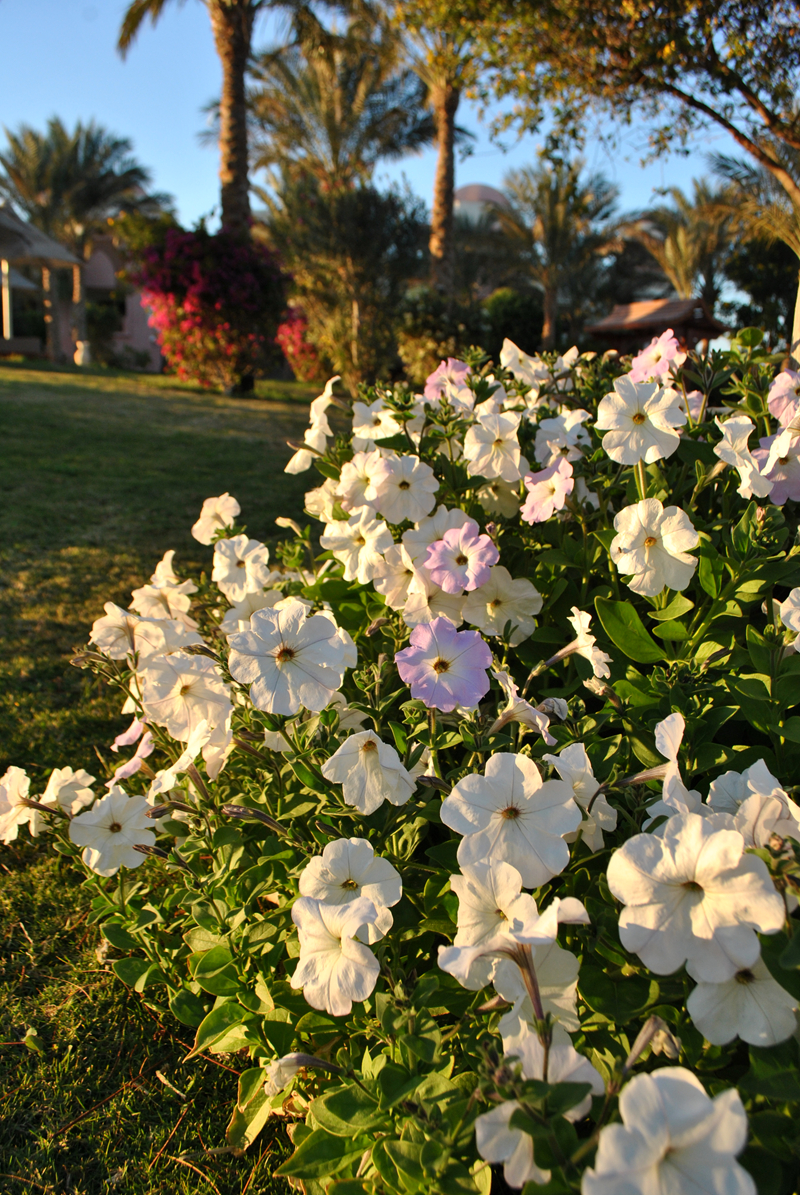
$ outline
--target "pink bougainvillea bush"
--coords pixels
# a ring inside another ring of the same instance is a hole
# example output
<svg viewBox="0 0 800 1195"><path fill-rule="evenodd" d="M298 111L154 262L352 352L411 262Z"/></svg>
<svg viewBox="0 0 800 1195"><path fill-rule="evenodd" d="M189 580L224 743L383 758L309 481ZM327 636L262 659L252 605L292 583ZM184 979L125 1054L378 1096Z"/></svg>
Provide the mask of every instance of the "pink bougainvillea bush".
<svg viewBox="0 0 800 1195"><path fill-rule="evenodd" d="M191 231L174 228L167 229L162 241L144 248L136 281L142 288L144 304L150 309L150 324L155 328L159 344L170 369L181 378L231 391L243 377L258 375L276 361L275 338L286 301L286 280L273 253L259 242L248 242L223 231L213 235L201 228Z"/></svg>
<svg viewBox="0 0 800 1195"><path fill-rule="evenodd" d="M209 551L210 568L196 581L182 575L168 552L125 610L108 602L77 662L114 686L132 723L111 745L118 763L103 778L61 767L38 793L19 766L0 779L0 839L47 833L84 872L115 974L161 1015L193 1028L194 1054L217 1053L236 1076L226 1150L247 1151L271 1116L283 1118L294 1150L277 1171L314 1195L502 1195L508 1187L542 1195L794 1195L800 1167L800 806L797 801L800 770L800 375L778 369L750 328L724 353L686 356L666 337L634 362L574 352L534 359L507 341L499 360L445 361L420 394L404 386L364 388L354 401L338 398L333 378L311 405L309 429L286 469L317 472L304 504L317 529L278 517L288 536L273 553L238 524L240 504L228 493L207 499L191 532ZM348 433L336 435L327 417L332 403L348 416ZM247 521L266 532L276 512L251 511Z"/></svg>
<svg viewBox="0 0 800 1195"><path fill-rule="evenodd" d="M277 331L276 340L282 351L297 380L313 382L321 379L322 365L317 350L308 338L308 322L300 307L290 305Z"/></svg>

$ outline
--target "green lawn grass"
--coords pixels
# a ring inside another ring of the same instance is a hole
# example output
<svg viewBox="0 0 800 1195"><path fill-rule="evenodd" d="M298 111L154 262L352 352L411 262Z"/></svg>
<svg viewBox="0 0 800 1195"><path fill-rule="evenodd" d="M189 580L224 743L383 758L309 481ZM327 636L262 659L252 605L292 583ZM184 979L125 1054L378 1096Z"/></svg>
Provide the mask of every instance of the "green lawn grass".
<svg viewBox="0 0 800 1195"><path fill-rule="evenodd" d="M53 767L68 764L98 773L95 745L104 749L126 722L106 692L68 662L108 599L127 606L132 588L146 581L165 549L176 548L178 565L207 569L211 555L189 533L204 498L228 490L239 499L249 533L269 544L278 538L277 515L298 515L314 474L291 478L282 469L291 452L284 440L303 435L307 402L317 391L291 383L259 383L258 399L243 401L199 392L161 377L0 364L0 775L11 763L26 768L36 793ZM206 1152L222 1145L229 1108L241 1059L182 1063L189 1032L177 1023L160 1023L104 968L78 877L23 830L18 845L0 850L0 1190L78 1195L210 1192L257 1195L280 1187L269 1175L284 1147L279 1133L267 1132L243 1159ZM42 1054L18 1044L30 1025L44 1042Z"/></svg>

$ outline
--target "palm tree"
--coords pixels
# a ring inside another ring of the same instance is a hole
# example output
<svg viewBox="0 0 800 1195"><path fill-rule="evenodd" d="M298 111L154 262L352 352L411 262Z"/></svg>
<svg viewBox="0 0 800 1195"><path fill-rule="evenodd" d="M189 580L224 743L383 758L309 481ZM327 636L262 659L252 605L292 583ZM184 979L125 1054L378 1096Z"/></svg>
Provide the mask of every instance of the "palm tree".
<svg viewBox="0 0 800 1195"><path fill-rule="evenodd" d="M456 125L456 116L462 94L467 87L476 82L478 68L472 49L472 39L466 24L452 20L447 3L443 0L418 4L413 0L404 0L404 4L396 6L395 18L405 32L409 63L425 85L436 128L437 162L434 186L429 245L431 260L431 279L434 286L449 298L453 295L455 284L453 201L455 178L455 147L460 132Z"/></svg>
<svg viewBox="0 0 800 1195"><path fill-rule="evenodd" d="M609 250L615 239L610 222L617 199L617 189L599 174L582 180L583 161L552 160L511 172L504 179L504 190L510 206L494 208L505 241L516 257L518 266L543 293L544 309L542 347L554 348L559 304L574 278L585 272L596 258Z"/></svg>
<svg viewBox="0 0 800 1195"><path fill-rule="evenodd" d="M699 294L713 310L719 298L724 264L732 245L732 221L726 190L713 190L707 179L693 181L693 195L689 198L676 186L666 192L672 201L672 206L659 206L644 214L624 230L626 235L640 242L654 258L680 298L689 299Z"/></svg>
<svg viewBox="0 0 800 1195"><path fill-rule="evenodd" d="M0 194L24 213L33 224L68 247L83 261L90 255L92 238L100 231L107 231L108 220L124 211L146 215L161 212L169 205L170 196L147 193L152 175L131 155L132 143L91 122L85 125L79 122L71 132L55 117L49 120L46 133L41 133L23 124L17 132L6 131L8 146L0 155ZM80 266L73 269L73 308L76 340L86 340L85 299Z"/></svg>
<svg viewBox="0 0 800 1195"><path fill-rule="evenodd" d="M253 82L249 97L255 168L279 167L284 184L290 177L312 176L325 191L369 181L378 159L396 158L434 140L433 119L423 111L424 87L413 72L400 66L401 48L397 34L384 20L365 11L349 21L343 33L328 31L314 15L304 10L295 17L295 38L291 44L258 57L251 71Z"/></svg>
<svg viewBox="0 0 800 1195"><path fill-rule="evenodd" d="M711 159L713 171L728 184L724 211L742 240L781 241L793 251L800 267L800 209L784 186L772 173L761 167L745 161L715 154ZM775 141L770 146L771 152L780 159L783 170L800 187L800 151ZM791 338L790 355L795 369L800 367L800 276L799 272Z"/></svg>
<svg viewBox="0 0 800 1195"><path fill-rule="evenodd" d="M273 0L203 0L209 12L216 49L222 65L223 80L219 111L219 134L221 201L221 222L225 229L249 237L250 227L247 118L245 78L250 57L254 22L259 10L271 4ZM118 49L125 56L147 16L155 25L169 0L131 0L125 13L118 41Z"/></svg>

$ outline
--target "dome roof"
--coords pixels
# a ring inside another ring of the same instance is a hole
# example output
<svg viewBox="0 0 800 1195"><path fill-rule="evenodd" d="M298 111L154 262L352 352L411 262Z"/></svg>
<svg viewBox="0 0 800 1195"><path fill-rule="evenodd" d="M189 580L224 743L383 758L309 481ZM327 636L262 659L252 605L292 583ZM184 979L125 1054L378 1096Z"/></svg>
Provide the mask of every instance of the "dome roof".
<svg viewBox="0 0 800 1195"><path fill-rule="evenodd" d="M496 204L502 206L508 206L508 201L502 192L493 187L482 184L469 184L456 189L454 193L454 202L459 203L469 203Z"/></svg>

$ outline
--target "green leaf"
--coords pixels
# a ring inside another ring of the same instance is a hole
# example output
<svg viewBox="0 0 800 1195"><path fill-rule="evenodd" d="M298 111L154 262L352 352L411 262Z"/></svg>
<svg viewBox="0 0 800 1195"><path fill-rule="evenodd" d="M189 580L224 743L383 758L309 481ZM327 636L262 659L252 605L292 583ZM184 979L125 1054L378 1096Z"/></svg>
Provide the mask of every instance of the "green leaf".
<svg viewBox="0 0 800 1195"><path fill-rule="evenodd" d="M218 996L234 995L242 987L232 962L232 953L226 945L220 945L202 955L198 962L194 974L195 979L205 991Z"/></svg>
<svg viewBox="0 0 800 1195"><path fill-rule="evenodd" d="M687 629L680 621L670 620L661 623L654 628L652 633L658 638L672 642L680 642L685 641L688 637L688 633Z"/></svg>
<svg viewBox="0 0 800 1195"><path fill-rule="evenodd" d="M113 946L117 949L127 951L133 951L141 948L142 943L128 932L119 923L112 921L104 923L101 927L101 931L105 939Z"/></svg>
<svg viewBox="0 0 800 1195"><path fill-rule="evenodd" d="M664 651L650 636L642 623L636 610L631 604L598 597L595 601L595 608L600 622L609 638L629 658L641 663L652 663L666 658Z"/></svg>
<svg viewBox="0 0 800 1195"><path fill-rule="evenodd" d="M714 599L718 598L722 592L725 569L724 561L708 540L701 540L697 553L699 557L698 579L703 590Z"/></svg>
<svg viewBox="0 0 800 1195"><path fill-rule="evenodd" d="M183 989L170 998L169 1003L170 1010L179 1022L187 1026L194 1028L198 1027L206 1016L206 1007L201 998L185 989Z"/></svg>
<svg viewBox="0 0 800 1195"><path fill-rule="evenodd" d="M313 1101L311 1105L311 1112L318 1125L333 1135L351 1138L357 1132L362 1132L380 1125L387 1118L379 1108L378 1103L361 1088L353 1084L329 1092Z"/></svg>
<svg viewBox="0 0 800 1195"><path fill-rule="evenodd" d="M314 1129L302 1142L289 1159L275 1171L275 1175L303 1179L311 1179L326 1178L342 1169L350 1162L361 1156L371 1143L367 1138L345 1138L334 1136L321 1129Z"/></svg>
<svg viewBox="0 0 800 1195"><path fill-rule="evenodd" d="M314 457L314 466L323 477L338 481L340 477L340 472L339 468L329 462L318 457Z"/></svg>
<svg viewBox="0 0 800 1195"><path fill-rule="evenodd" d="M290 1052L292 1045L297 1034L297 1029L291 1025L291 1015L287 1010L279 1008L262 1013L260 1021L260 1032L280 1057Z"/></svg>
<svg viewBox="0 0 800 1195"><path fill-rule="evenodd" d="M303 760L293 758L289 760L290 766L295 774L304 786L315 792L321 791L321 786L320 781L313 771Z"/></svg>
<svg viewBox="0 0 800 1195"><path fill-rule="evenodd" d="M235 1149L246 1150L255 1140L267 1121L272 1110L271 1099L267 1094L262 1083L244 1107L238 1103L234 1106L234 1110L226 1131L226 1138L230 1146Z"/></svg>
<svg viewBox="0 0 800 1195"><path fill-rule="evenodd" d="M576 1082L565 1082L552 1085L547 1097L547 1110L550 1115L560 1115L576 1107L591 1091L591 1084Z"/></svg>
<svg viewBox="0 0 800 1195"><path fill-rule="evenodd" d="M32 1027L28 1027L23 1040L23 1044L30 1050L39 1054L45 1054L46 1044Z"/></svg>
<svg viewBox="0 0 800 1195"><path fill-rule="evenodd" d="M593 536L600 542L606 551L610 551L610 546L617 534L614 529L609 528L592 532Z"/></svg>
<svg viewBox="0 0 800 1195"><path fill-rule="evenodd" d="M112 965L112 969L117 977L128 986L134 987L138 980L146 974L151 965L150 959L134 958L129 958L115 961Z"/></svg>
<svg viewBox="0 0 800 1195"><path fill-rule="evenodd" d="M248 1044L243 1027L248 1022L253 1023L254 1017L235 1001L229 1001L218 1006L209 1012L198 1027L194 1046L189 1058L206 1049L216 1048L210 1052L231 1052Z"/></svg>
<svg viewBox="0 0 800 1195"><path fill-rule="evenodd" d="M255 1067L242 1072L239 1077L237 1101L240 1108L245 1108L264 1085L265 1073L263 1067Z"/></svg>
<svg viewBox="0 0 800 1195"><path fill-rule="evenodd" d="M389 721L389 725L394 739L396 748L401 757L405 755L407 744L407 734L405 728L397 722Z"/></svg>
<svg viewBox="0 0 800 1195"><path fill-rule="evenodd" d="M740 1089L752 1095L758 1095L784 1103L800 1101L800 1064L797 1042L792 1038L775 1047L750 1049L750 1069L738 1083Z"/></svg>
<svg viewBox="0 0 800 1195"><path fill-rule="evenodd" d="M779 960L782 968L789 970L800 968L800 934L795 933L782 953Z"/></svg>
<svg viewBox="0 0 800 1195"><path fill-rule="evenodd" d="M659 986L656 981L633 975L625 977L612 978L602 969L584 961L581 967L579 979L579 990L582 997L592 1010L606 1016L618 1025L626 1024L645 1008L659 1000Z"/></svg>
<svg viewBox="0 0 800 1195"><path fill-rule="evenodd" d="M422 1145L416 1142L403 1140L384 1139L384 1148L400 1174L418 1184L424 1183L426 1179L425 1173L421 1163Z"/></svg>
<svg viewBox="0 0 800 1195"><path fill-rule="evenodd" d="M694 603L679 592L669 603L667 606L659 610L653 610L648 612L648 616L653 619L659 621L668 621L679 618L694 608Z"/></svg>
<svg viewBox="0 0 800 1195"><path fill-rule="evenodd" d="M757 504L754 501L750 502L743 515L732 531L732 542L734 549L740 558L744 558L748 553L751 544L755 542L757 529Z"/></svg>

